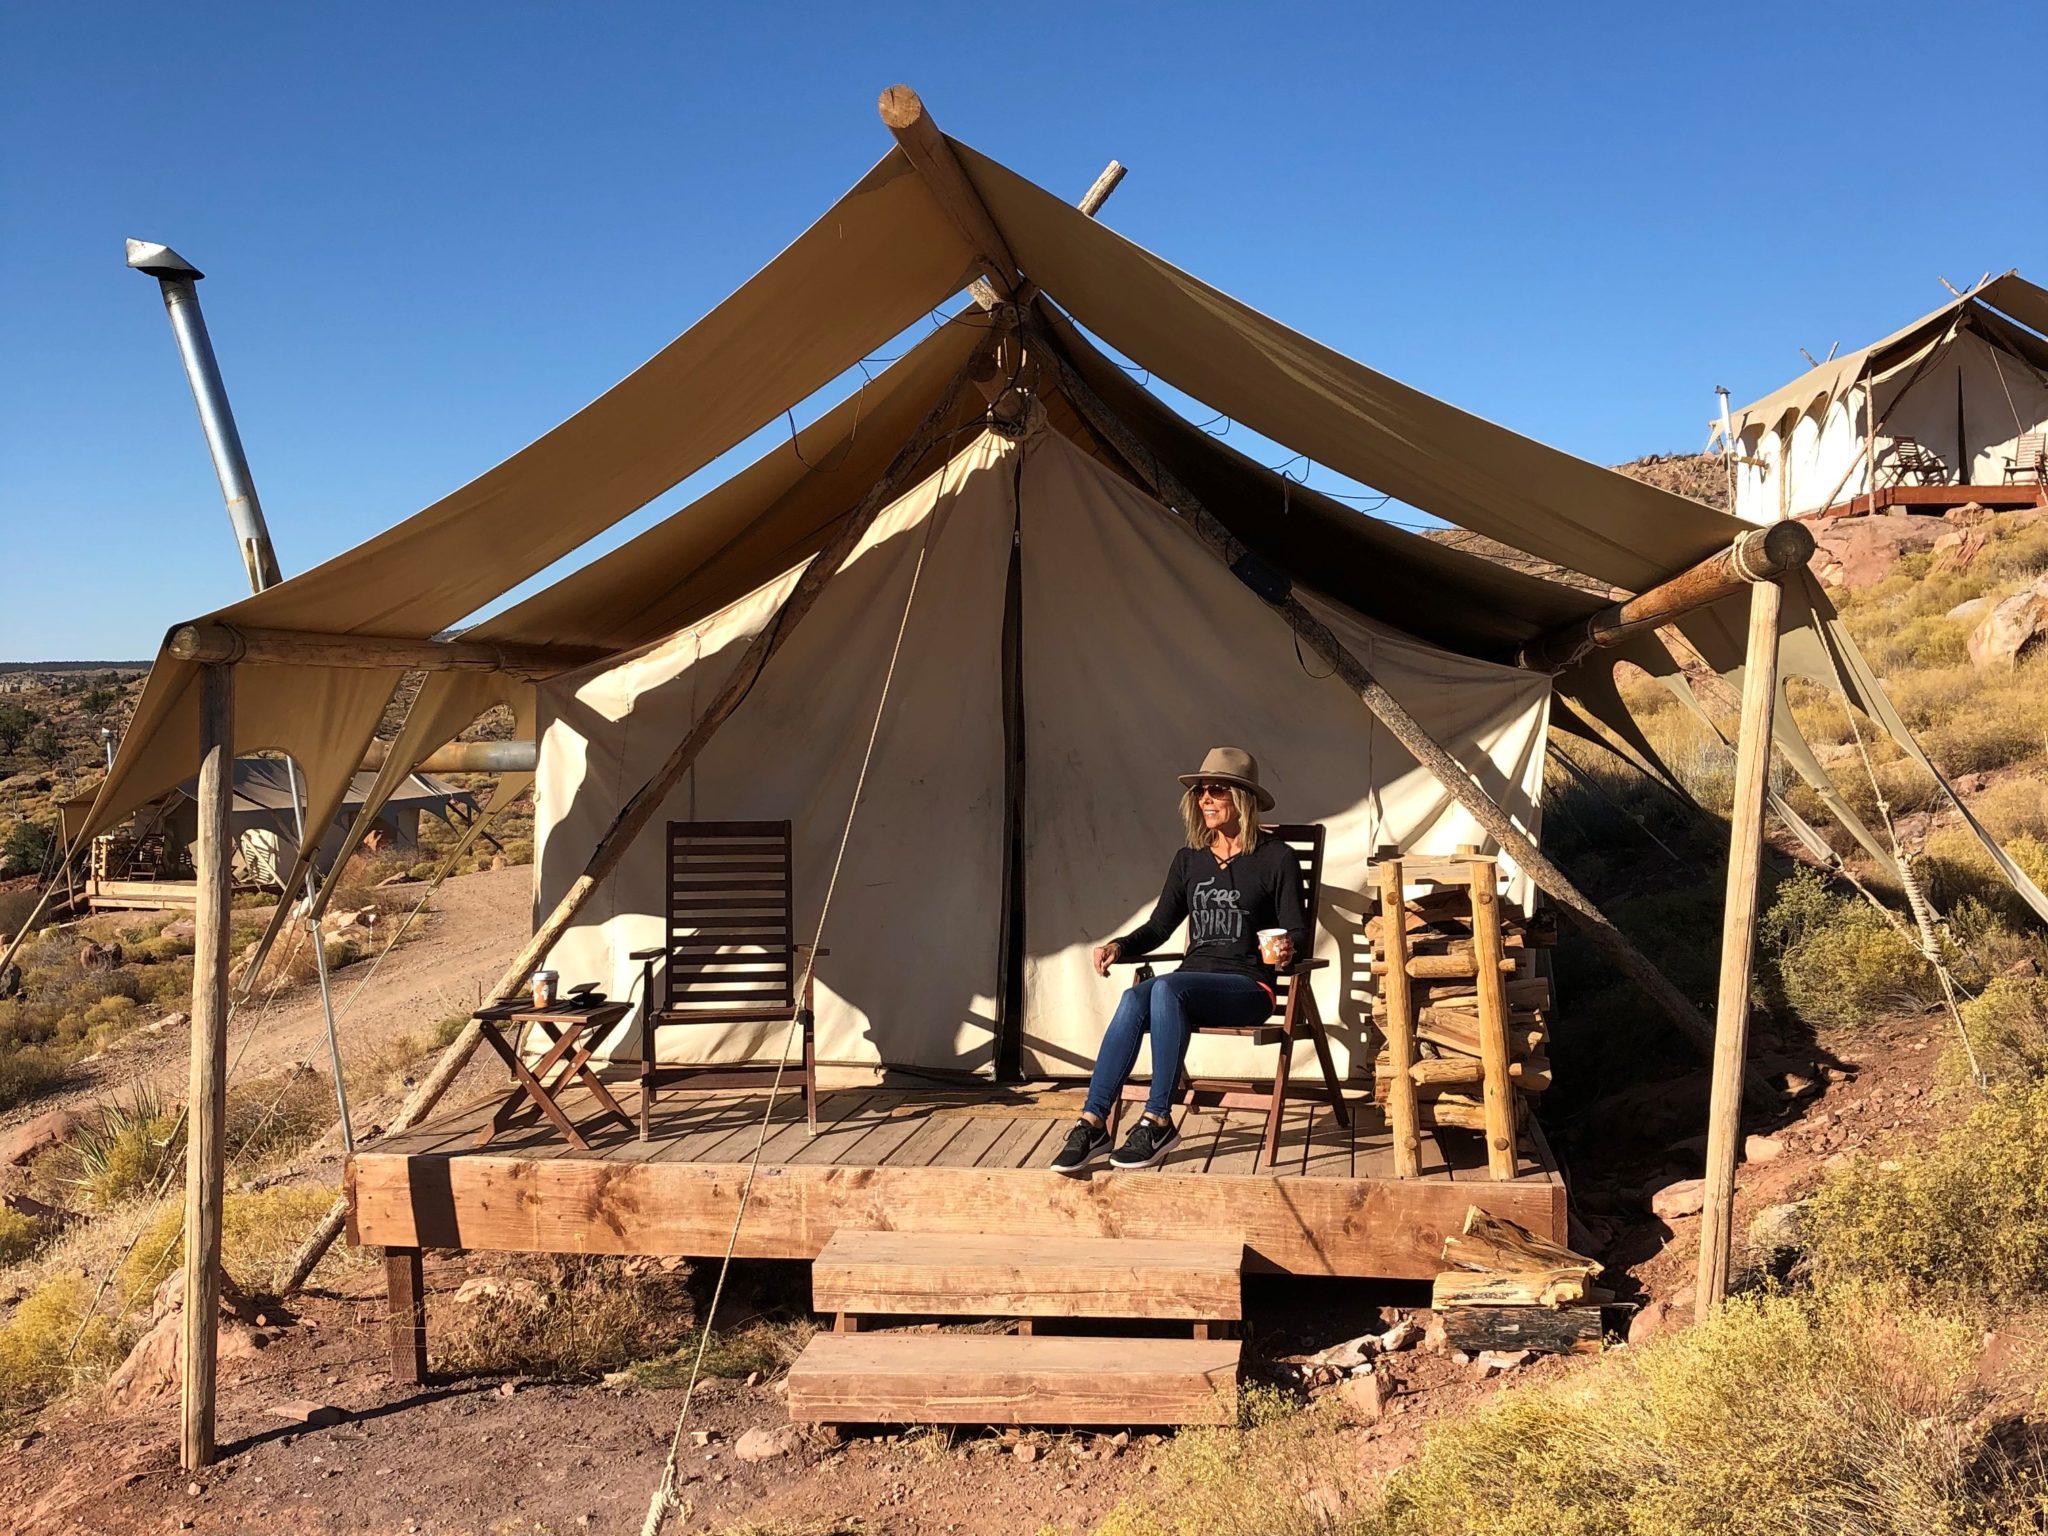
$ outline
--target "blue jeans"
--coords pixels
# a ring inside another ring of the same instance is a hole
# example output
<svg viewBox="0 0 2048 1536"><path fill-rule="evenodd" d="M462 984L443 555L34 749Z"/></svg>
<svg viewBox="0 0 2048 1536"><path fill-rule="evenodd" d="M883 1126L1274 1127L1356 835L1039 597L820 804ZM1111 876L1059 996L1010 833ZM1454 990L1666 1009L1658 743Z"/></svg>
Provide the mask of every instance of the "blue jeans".
<svg viewBox="0 0 2048 1536"><path fill-rule="evenodd" d="M1194 1023L1216 1027L1248 1027L1259 1024L1271 1012L1271 998L1257 982L1242 974L1177 971L1133 984L1124 994L1103 1037L1084 1110L1106 1121L1113 1101L1132 1072L1143 1040L1149 1033L1152 1046L1152 1077L1145 1111L1164 1118L1174 1096Z"/></svg>

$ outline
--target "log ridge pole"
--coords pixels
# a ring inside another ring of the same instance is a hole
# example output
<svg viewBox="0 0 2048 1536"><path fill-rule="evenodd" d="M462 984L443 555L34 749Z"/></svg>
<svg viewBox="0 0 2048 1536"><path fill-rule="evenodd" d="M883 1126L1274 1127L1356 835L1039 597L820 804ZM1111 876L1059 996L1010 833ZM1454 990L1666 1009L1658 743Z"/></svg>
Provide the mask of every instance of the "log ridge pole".
<svg viewBox="0 0 2048 1536"><path fill-rule="evenodd" d="M1738 592L1760 580L1779 578L1807 563L1816 548L1813 535L1804 523L1784 521L1740 534L1729 546L1675 576L1627 600L1611 604L1583 620L1574 620L1526 644L1517 658L1521 667L1552 674L1576 663L1593 650L1610 648Z"/></svg>
<svg viewBox="0 0 2048 1536"><path fill-rule="evenodd" d="M592 852L582 872L493 986L487 1002L501 1001L517 993L692 766L719 726L736 710L766 666L856 548L859 541L928 451L943 439L966 379L965 369L950 382L945 392L829 541L813 559L773 617L748 645L720 690L658 771L628 800ZM472 1019L403 1103L386 1134L414 1125L448 1090L481 1041L480 1025ZM338 1200L301 1249L281 1292L288 1296L303 1284L341 1231L346 1215L346 1197Z"/></svg>
<svg viewBox="0 0 2048 1536"><path fill-rule="evenodd" d="M1602 913L1479 786L1470 775L1312 612L1291 594L1274 606L1299 638L1354 691L1399 743L1425 767L1510 857L1585 930L1592 942L1704 1055L1712 1056L1713 1036L1698 1010ZM1057 371L1062 390L1087 421L1168 507L1176 509L1197 536L1226 566L1234 566L1250 552L1102 401L1059 352L1040 326L1026 321L1027 338Z"/></svg>
<svg viewBox="0 0 2048 1536"><path fill-rule="evenodd" d="M181 1464L187 1471L210 1465L216 1460L215 1399L224 1162L223 1132L227 1051L229 921L231 908L229 814L232 789L234 676L231 666L215 664L201 669L199 706L200 760L196 793L197 811L195 940L187 1111L187 1167L184 1224L184 1297L181 1324Z"/></svg>
<svg viewBox="0 0 2048 1536"><path fill-rule="evenodd" d="M1008 244L967 177L953 149L911 87L899 84L882 91L878 104L882 120L953 226L974 254L977 261L1004 296L1014 294L1019 282L1019 268Z"/></svg>
<svg viewBox="0 0 2048 1536"><path fill-rule="evenodd" d="M1739 1147L1765 804L1777 682L1781 578L1763 577L1752 584L1739 726L1714 1037L1704 1195L1694 1314L1699 1321L1725 1297L1732 1252L1735 1171Z"/></svg>
<svg viewBox="0 0 2048 1536"><path fill-rule="evenodd" d="M176 627L165 642L168 653L177 659L205 663L239 663L373 669L505 672L529 678L547 677L586 665L612 653L598 646L543 645L253 628L212 621L197 621Z"/></svg>

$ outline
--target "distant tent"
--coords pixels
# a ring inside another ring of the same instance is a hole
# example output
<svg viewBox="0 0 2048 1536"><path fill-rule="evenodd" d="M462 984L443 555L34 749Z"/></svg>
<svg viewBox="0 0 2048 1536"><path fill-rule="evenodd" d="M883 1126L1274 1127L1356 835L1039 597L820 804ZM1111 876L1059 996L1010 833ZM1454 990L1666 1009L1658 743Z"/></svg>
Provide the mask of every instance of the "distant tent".
<svg viewBox="0 0 2048 1536"><path fill-rule="evenodd" d="M1288 589L1336 633L1523 831L1538 832L1545 732L1560 695L1650 752L1614 691L1616 657L1676 675L1651 642L1582 659L1558 677L1515 665L1523 645L1595 613L1603 601L1405 532L1255 462L1169 409L1134 376L1145 369L1234 421L1424 511L1611 584L1639 591L1730 547L1744 522L1554 450L1403 386L1245 307L956 141L948 141L1029 286L1053 356L1009 357L1030 412L1005 424L962 379L990 336L979 309L937 325L820 419L637 537L461 634L472 660L518 646L560 656L553 668L435 670L425 680L366 806L487 709L503 703L538 741L536 903L549 911L631 796L684 737L810 561L928 424L937 442L896 478L894 501L551 954L563 977L631 995L634 951L665 934L663 819L790 819L797 825L797 930L812 931L902 624L901 648L818 968L821 1052L827 1059L985 1073L1007 1060L1045 1074L1083 1070L1110 994L1086 969L1086 950L1145 907L1175 840L1173 776L1220 742L1256 751L1287 816L1330 825L1317 987L1353 1070L1366 1070L1365 862L1382 840L1422 854L1483 840L1449 793L1301 650L1266 600ZM628 379L494 470L370 541L207 620L235 632L406 639L440 636L852 369L959 292L981 263L901 150L895 150L762 272ZM324 819L341 805L403 670L301 661L232 667L237 741L293 753ZM88 828L104 826L193 771L199 664L161 654ZM1838 687L1918 753L1822 593L1803 570L1787 584L1783 669ZM1145 469L1170 470L1249 550L1230 570L1205 550ZM1745 599L1688 614L1679 627L1718 668L1739 669ZM667 1032L663 1048L715 1060L758 1050L762 1036L707 1027ZM1080 378L1135 442L1113 446L1061 392L1062 369ZM1775 737L1802 771L1821 773L1785 709ZM2007 862L2014 883L2046 914L2048 901Z"/></svg>
<svg viewBox="0 0 2048 1536"><path fill-rule="evenodd" d="M283 758L248 758L236 759L230 817L238 880L275 888L291 873L300 853L289 774ZM422 814L454 824L476 814L475 796L426 775L411 774L375 809L366 830L374 830L381 845L391 851L411 850L418 846ZM161 878L190 878L190 848L196 835L196 779L189 778L135 811L126 824L136 838L156 838L164 850ZM324 876L342 846L346 831L369 801L376 775L366 772L355 774L319 845L316 867ZM86 824L96 792L74 797L59 806L65 835L73 841Z"/></svg>
<svg viewBox="0 0 2048 1536"><path fill-rule="evenodd" d="M1736 463L1735 511L1752 523L1840 508L1897 487L1959 491L1936 505L1960 505L1973 487L2010 495L2022 437L2048 431L2048 292L2009 271L1872 345L1832 358L1736 413L1732 418ZM2040 488L2037 475L2017 486L2022 497Z"/></svg>

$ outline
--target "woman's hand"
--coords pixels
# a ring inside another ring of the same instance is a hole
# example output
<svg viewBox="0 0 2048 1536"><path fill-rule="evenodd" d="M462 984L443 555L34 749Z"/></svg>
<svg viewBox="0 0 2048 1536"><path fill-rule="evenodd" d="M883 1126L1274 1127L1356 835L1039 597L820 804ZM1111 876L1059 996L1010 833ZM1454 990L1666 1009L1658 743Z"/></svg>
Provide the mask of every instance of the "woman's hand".
<svg viewBox="0 0 2048 1536"><path fill-rule="evenodd" d="M1120 956L1120 946L1115 940L1095 947L1092 952L1093 966L1099 977L1108 977L1113 963Z"/></svg>
<svg viewBox="0 0 2048 1536"><path fill-rule="evenodd" d="M1282 936L1276 943L1277 958L1275 962L1275 969L1283 972L1293 965L1295 957L1294 947L1291 936Z"/></svg>

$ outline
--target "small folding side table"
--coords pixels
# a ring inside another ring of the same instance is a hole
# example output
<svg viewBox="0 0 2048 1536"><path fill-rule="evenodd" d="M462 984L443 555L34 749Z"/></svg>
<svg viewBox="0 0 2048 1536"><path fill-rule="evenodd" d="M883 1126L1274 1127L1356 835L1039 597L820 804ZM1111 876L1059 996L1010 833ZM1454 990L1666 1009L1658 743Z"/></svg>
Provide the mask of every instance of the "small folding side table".
<svg viewBox="0 0 2048 1536"><path fill-rule="evenodd" d="M588 1150L588 1143L556 1101L563 1090L578 1081L587 1087L605 1114L615 1118L630 1131L635 1125L588 1064L599 1041L630 1012L630 1003L609 1001L592 1004L561 1001L545 1009L507 1002L475 1012L483 1038L507 1065L518 1085L479 1134L474 1145L482 1146L521 1123L533 1109L554 1124L577 1150ZM549 1041L549 1048L529 1070L515 1043L525 1025L539 1028Z"/></svg>

